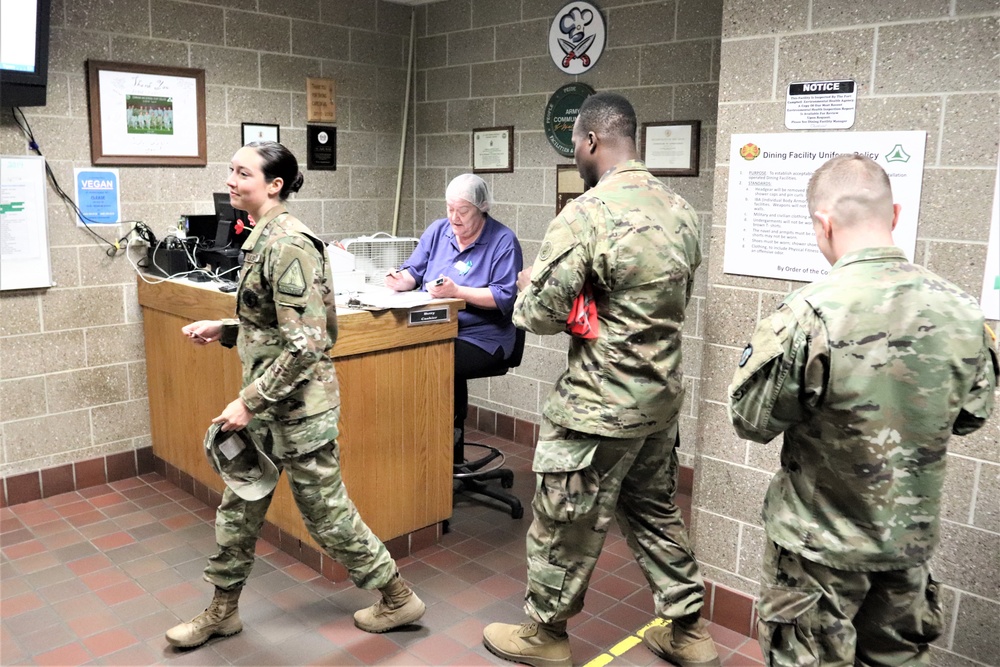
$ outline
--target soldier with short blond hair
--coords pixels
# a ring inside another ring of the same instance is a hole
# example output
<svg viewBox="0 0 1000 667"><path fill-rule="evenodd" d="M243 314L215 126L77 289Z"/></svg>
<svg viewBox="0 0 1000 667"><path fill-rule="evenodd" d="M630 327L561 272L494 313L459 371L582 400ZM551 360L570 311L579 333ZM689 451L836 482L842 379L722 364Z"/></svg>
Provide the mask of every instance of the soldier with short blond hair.
<svg viewBox="0 0 1000 667"><path fill-rule="evenodd" d="M939 519L948 440L952 434L965 435L981 427L992 411L998 371L997 358L978 303L953 284L909 261L891 240L901 207L893 202L889 178L878 164L863 155L843 155L826 162L813 174L806 193L818 247L833 267L827 276L790 294L773 314L761 322L744 351L729 391L731 421L741 436L764 444L784 432L781 467L768 488L763 510L766 541L759 603L759 638L766 665L915 665L929 662L928 644L939 636L943 622L938 586L927 565L939 540Z"/></svg>

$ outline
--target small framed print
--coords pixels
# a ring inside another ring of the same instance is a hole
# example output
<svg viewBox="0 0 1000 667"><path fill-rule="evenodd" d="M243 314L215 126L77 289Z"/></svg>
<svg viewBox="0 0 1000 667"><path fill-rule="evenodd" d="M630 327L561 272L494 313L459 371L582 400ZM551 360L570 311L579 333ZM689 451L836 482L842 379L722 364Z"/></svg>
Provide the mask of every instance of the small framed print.
<svg viewBox="0 0 1000 667"><path fill-rule="evenodd" d="M513 126L503 126L499 127L483 128L472 129L473 173L498 173L513 172L513 138L514 130Z"/></svg>
<svg viewBox="0 0 1000 667"><path fill-rule="evenodd" d="M642 123L642 157L648 170L655 176L698 176L699 171L700 121L671 121Z"/></svg>
<svg viewBox="0 0 1000 667"><path fill-rule="evenodd" d="M242 132L242 145L257 141L271 141L280 143L280 126L276 124L248 123L245 122L241 124Z"/></svg>
<svg viewBox="0 0 1000 667"><path fill-rule="evenodd" d="M556 178L556 215L558 215L569 201L582 194L588 189L575 164L560 164L556 166L557 171Z"/></svg>

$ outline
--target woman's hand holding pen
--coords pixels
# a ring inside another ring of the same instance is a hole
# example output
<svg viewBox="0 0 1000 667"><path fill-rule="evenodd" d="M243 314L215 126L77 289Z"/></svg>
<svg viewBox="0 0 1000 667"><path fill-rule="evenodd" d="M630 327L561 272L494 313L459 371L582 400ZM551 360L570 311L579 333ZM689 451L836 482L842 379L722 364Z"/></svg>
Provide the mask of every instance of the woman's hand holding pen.
<svg viewBox="0 0 1000 667"><path fill-rule="evenodd" d="M412 277L407 270L400 271L396 269L392 269L386 274L384 282L385 286L396 291L406 291L414 289L416 285L416 281Z"/></svg>
<svg viewBox="0 0 1000 667"><path fill-rule="evenodd" d="M206 345L216 341L220 338L223 324L219 321L201 320L182 327L182 333L189 338L191 342L197 345Z"/></svg>

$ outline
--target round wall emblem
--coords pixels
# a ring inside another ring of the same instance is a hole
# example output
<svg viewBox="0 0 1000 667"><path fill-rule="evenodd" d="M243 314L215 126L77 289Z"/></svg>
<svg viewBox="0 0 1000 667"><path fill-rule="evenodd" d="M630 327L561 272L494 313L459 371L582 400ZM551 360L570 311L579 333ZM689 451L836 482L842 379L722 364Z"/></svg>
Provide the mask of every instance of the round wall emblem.
<svg viewBox="0 0 1000 667"><path fill-rule="evenodd" d="M752 143L748 143L741 147L739 152L741 157L746 160L750 161L756 158L760 155L760 148Z"/></svg>
<svg viewBox="0 0 1000 667"><path fill-rule="evenodd" d="M545 107L544 126L547 139L557 152L566 157L573 157L574 153L572 139L572 132L575 121L584 100L595 92L593 88L583 82L574 82L562 86L553 93Z"/></svg>
<svg viewBox="0 0 1000 667"><path fill-rule="evenodd" d="M560 70L571 75L578 75L587 71L596 64L604 49L606 37L606 30L603 16L593 3L584 1L575 1L568 3L558 11L550 27L549 36L549 49L553 61Z"/></svg>

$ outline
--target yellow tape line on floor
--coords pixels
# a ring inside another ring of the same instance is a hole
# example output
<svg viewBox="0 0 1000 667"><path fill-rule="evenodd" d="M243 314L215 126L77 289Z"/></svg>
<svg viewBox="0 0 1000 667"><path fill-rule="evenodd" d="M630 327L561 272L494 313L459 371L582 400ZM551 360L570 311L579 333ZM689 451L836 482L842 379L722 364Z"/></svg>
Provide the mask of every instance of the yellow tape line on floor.
<svg viewBox="0 0 1000 667"><path fill-rule="evenodd" d="M613 646L607 652L597 656L582 667L603 667L613 661L615 657L619 657L640 643L642 638L647 630L652 627L663 626L667 625L670 621L658 618L652 621L641 628L632 635L627 637Z"/></svg>

